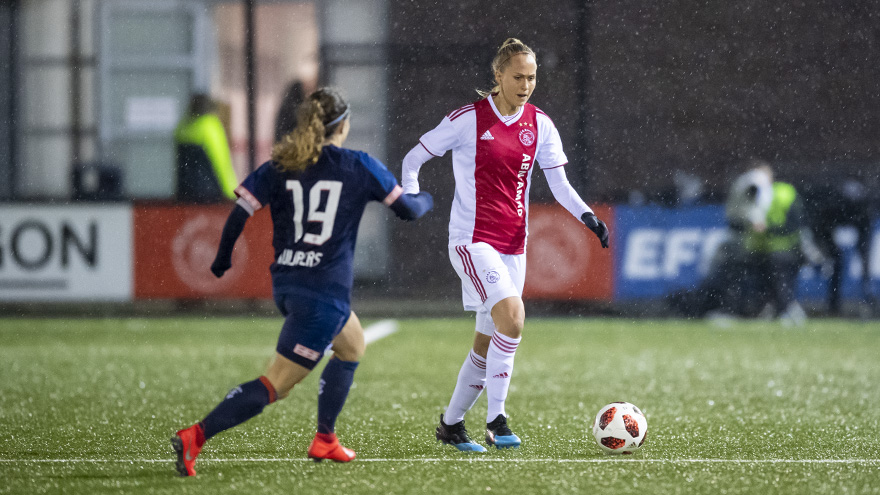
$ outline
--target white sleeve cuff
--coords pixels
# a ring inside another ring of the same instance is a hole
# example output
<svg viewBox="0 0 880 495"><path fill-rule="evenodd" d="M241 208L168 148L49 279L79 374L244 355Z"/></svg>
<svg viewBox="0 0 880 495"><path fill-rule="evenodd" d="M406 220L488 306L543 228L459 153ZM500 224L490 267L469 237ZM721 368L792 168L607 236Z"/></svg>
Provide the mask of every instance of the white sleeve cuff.
<svg viewBox="0 0 880 495"><path fill-rule="evenodd" d="M236 203L246 210L251 217L258 210L263 206L244 186L240 185L235 189L235 193L238 197Z"/></svg>

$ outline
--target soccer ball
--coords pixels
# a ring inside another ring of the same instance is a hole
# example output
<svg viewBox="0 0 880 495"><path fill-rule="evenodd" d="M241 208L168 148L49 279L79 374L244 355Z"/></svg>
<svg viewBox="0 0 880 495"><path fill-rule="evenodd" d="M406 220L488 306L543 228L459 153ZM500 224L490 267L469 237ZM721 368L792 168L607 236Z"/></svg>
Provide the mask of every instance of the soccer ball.
<svg viewBox="0 0 880 495"><path fill-rule="evenodd" d="M611 454L632 454L644 444L647 431L647 421L640 409L631 403L623 402L615 402L602 407L595 418L592 426L593 434L600 448L605 452Z"/></svg>

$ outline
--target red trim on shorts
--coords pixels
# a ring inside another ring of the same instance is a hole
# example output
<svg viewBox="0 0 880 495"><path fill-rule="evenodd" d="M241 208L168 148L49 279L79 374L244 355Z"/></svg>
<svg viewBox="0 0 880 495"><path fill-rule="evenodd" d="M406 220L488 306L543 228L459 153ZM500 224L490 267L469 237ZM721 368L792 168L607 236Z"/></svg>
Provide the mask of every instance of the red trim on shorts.
<svg viewBox="0 0 880 495"><path fill-rule="evenodd" d="M455 248L462 261L465 272L469 277L478 293L481 298L481 302L485 302L487 299L487 295L480 279L477 277L470 253L467 251L466 246L456 246Z"/></svg>

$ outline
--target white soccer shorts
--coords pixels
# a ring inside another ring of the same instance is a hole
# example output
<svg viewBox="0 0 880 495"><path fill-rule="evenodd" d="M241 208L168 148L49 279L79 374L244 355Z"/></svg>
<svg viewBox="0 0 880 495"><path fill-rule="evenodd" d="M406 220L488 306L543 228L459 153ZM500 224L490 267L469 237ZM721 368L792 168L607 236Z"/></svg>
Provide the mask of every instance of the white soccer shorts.
<svg viewBox="0 0 880 495"><path fill-rule="evenodd" d="M480 242L474 244L449 246L450 261L462 282L462 298L464 309L478 312L477 331L491 336L494 331L494 326L491 321L491 308L500 301L509 297L521 297L525 278L526 255L505 255L499 253L487 243Z"/></svg>

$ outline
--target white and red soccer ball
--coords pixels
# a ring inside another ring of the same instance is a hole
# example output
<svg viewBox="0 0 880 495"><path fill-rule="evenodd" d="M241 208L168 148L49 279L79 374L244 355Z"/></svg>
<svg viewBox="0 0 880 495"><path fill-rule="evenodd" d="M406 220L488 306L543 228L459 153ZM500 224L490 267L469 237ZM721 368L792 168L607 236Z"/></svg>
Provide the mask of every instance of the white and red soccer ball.
<svg viewBox="0 0 880 495"><path fill-rule="evenodd" d="M615 402L601 408L594 420L592 427L593 434L600 448L605 452L611 454L631 454L638 450L645 442L647 430L647 421L643 413L635 405L625 402Z"/></svg>

